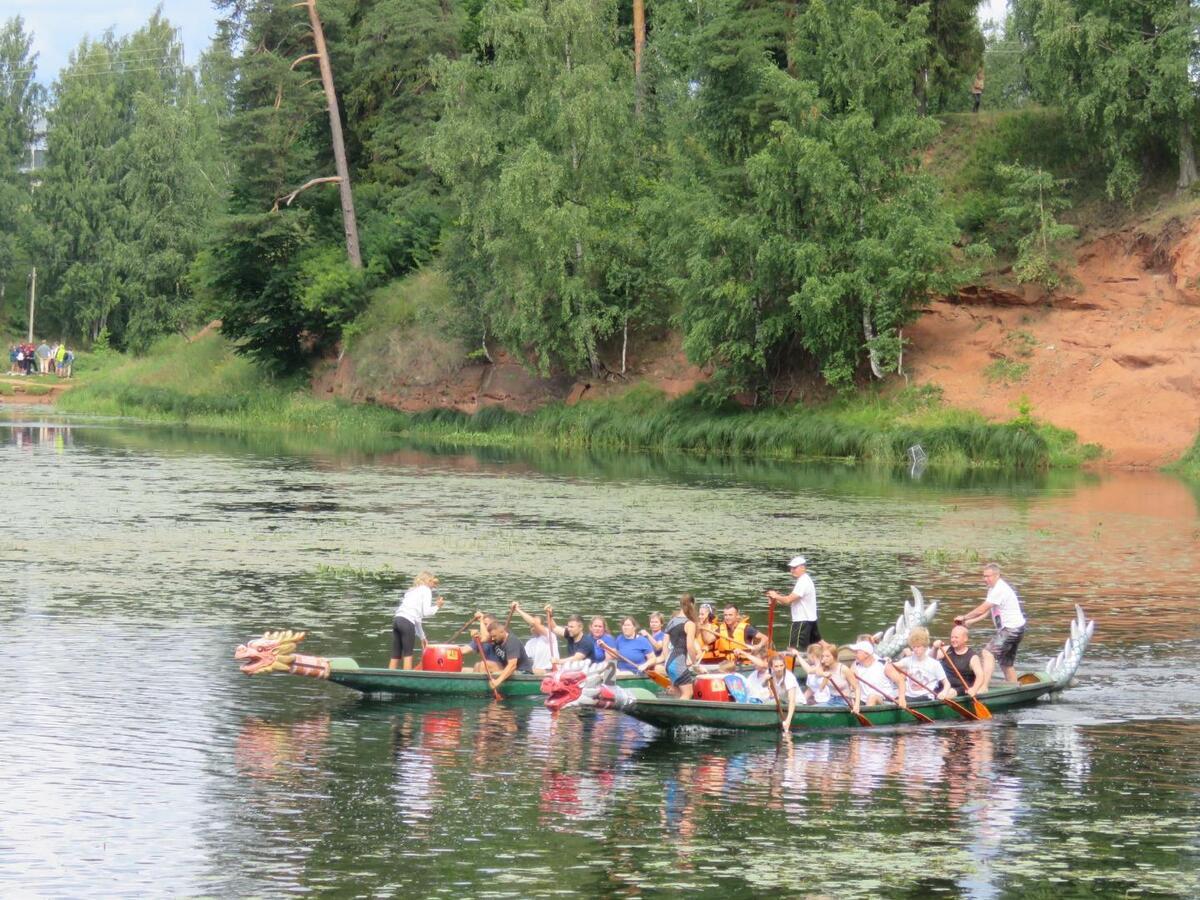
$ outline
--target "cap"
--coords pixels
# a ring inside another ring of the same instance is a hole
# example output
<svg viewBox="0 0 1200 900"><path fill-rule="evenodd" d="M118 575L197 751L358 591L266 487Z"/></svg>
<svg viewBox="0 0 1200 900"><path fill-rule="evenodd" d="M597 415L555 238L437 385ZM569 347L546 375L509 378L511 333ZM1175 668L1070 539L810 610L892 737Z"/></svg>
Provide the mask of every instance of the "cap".
<svg viewBox="0 0 1200 900"><path fill-rule="evenodd" d="M854 652L865 652L874 654L875 650L874 645L867 641L860 641L852 645L848 648Z"/></svg>
<svg viewBox="0 0 1200 900"><path fill-rule="evenodd" d="M801 555L794 556L789 563L789 568L794 568L800 566L806 566L806 561L805 557Z"/></svg>

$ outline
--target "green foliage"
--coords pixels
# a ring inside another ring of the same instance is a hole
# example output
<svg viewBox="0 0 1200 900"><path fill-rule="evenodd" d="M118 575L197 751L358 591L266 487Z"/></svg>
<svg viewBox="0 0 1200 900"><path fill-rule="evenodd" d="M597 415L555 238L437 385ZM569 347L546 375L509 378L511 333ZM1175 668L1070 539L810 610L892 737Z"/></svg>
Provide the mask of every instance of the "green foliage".
<svg viewBox="0 0 1200 900"><path fill-rule="evenodd" d="M336 247L321 247L313 250L303 256L297 265L300 282L298 293L301 309L332 326L339 327L355 318L364 306L366 297L364 272L350 265L344 251Z"/></svg>
<svg viewBox="0 0 1200 900"><path fill-rule="evenodd" d="M1015 361L1005 357L1001 357L994 360L985 367L983 374L988 381L1009 384L1015 383L1024 379L1028 373L1030 367L1028 363Z"/></svg>
<svg viewBox="0 0 1200 900"><path fill-rule="evenodd" d="M563 0L545 7L493 5L484 10L480 26L491 55L487 62L441 60L435 74L446 106L429 147L429 159L459 205L462 234L450 248L450 275L466 309L473 311L477 341L493 336L509 347L531 350L543 374L558 366L599 372L601 344L631 313L638 244L629 233L637 194L632 72L614 40L615 5L595 0Z"/></svg>
<svg viewBox="0 0 1200 900"><path fill-rule="evenodd" d="M1000 218L1014 226L1017 233L1016 254L1013 270L1020 282L1035 282L1051 292L1059 285L1061 278L1055 265L1061 254L1061 243L1076 236L1075 227L1057 222L1057 214L1070 207L1070 202L1064 195L1066 182L1039 168L1003 164L997 167L997 174L1005 182L1004 204L999 211Z"/></svg>
<svg viewBox="0 0 1200 900"><path fill-rule="evenodd" d="M33 36L25 31L23 19L18 16L4 22L0 32L0 283L14 283L15 270L26 255L33 228L29 179L19 171L27 162L27 146L33 138L34 123L43 103L43 91L36 81L36 54L32 50ZM5 311L0 304L0 316Z"/></svg>
<svg viewBox="0 0 1200 900"><path fill-rule="evenodd" d="M870 2L830 5L818 0L795 15L787 63L796 77L777 64L756 67L756 109L773 111L768 127L755 140L746 135L701 147L684 137L675 179L656 198L663 215L674 211L661 256L678 261L670 286L681 296L686 349L693 361L716 364L726 370L730 387L759 389L771 373L795 363L802 352L812 354L830 384L848 386L867 356L877 376L895 365L900 346L899 330L914 317L930 290L945 289L953 280L950 263L953 224L940 208L934 183L917 166L917 153L932 137L937 125L916 115L912 101L912 77L924 49L925 9L917 8L901 19L892 3ZM725 60L720 44L699 50ZM742 160L736 155L753 147L756 151Z"/></svg>
<svg viewBox="0 0 1200 900"><path fill-rule="evenodd" d="M1029 44L1028 65L1031 82L1040 96L1062 104L1072 118L1100 148L1108 165L1107 185L1108 195L1130 201L1143 183L1148 161L1172 151L1183 160L1192 154L1197 105L1194 69L1197 57L1195 9L1188 0L1087 0L1020 0L1015 5L1015 23L1022 39Z"/></svg>

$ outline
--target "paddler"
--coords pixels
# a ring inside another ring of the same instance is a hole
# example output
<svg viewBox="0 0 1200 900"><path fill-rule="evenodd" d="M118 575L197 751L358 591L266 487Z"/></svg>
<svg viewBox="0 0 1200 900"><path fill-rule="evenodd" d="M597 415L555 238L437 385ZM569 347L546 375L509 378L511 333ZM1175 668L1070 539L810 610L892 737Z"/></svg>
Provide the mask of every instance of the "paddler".
<svg viewBox="0 0 1200 900"><path fill-rule="evenodd" d="M496 661L487 663L489 671L495 673L492 683L493 689L499 686L516 672L532 674L533 668L532 661L526 652L524 645L519 638L511 634L503 622L494 619L488 627L488 633Z"/></svg>
<svg viewBox="0 0 1200 900"><path fill-rule="evenodd" d="M947 687L939 694L939 699L951 699L964 694L974 698L981 691L983 667L979 654L969 646L969 632L966 626L957 625L951 630L949 646L944 646L942 641L935 641L933 645L933 655L941 661Z"/></svg>
<svg viewBox="0 0 1200 900"><path fill-rule="evenodd" d="M549 672L558 656L557 636L543 622L542 618L525 612L517 601L513 601L509 607L530 626L531 636L525 643L525 650L532 660L534 674L544 674Z"/></svg>
<svg viewBox="0 0 1200 900"><path fill-rule="evenodd" d="M805 652L808 646L821 640L821 636L818 623L818 612L816 590L811 577L807 572L807 565L805 556L797 555L789 561L789 571L796 581L789 595L783 595L774 590L767 591L767 596L774 604L784 603L790 606L792 621L789 637L788 646Z"/></svg>
<svg viewBox="0 0 1200 900"><path fill-rule="evenodd" d="M392 652L388 668L394 670L402 666L405 671L413 668L413 654L418 638L424 639L422 624L424 618L435 614L443 606L445 598L441 596L434 599L433 591L439 584L439 579L428 571L422 571L416 576L411 587L405 593L394 614L392 641Z"/></svg>
<svg viewBox="0 0 1200 900"><path fill-rule="evenodd" d="M786 669L784 654L777 654L767 660L742 650L742 657L754 666L754 671L745 677L749 702L773 703L775 695L779 698L781 709L786 707L786 714L781 721L782 732L788 734L800 691L800 686L793 673Z"/></svg>
<svg viewBox="0 0 1200 900"><path fill-rule="evenodd" d="M665 631L667 645L662 656L666 673L671 680L672 688L677 691L680 699L688 700L692 697L695 677L690 668L699 655L697 649L697 633L695 600L692 595L686 594L681 597L679 607L667 624Z"/></svg>
<svg viewBox="0 0 1200 900"><path fill-rule="evenodd" d="M995 667L998 662L1007 681L1015 683L1019 680L1015 667L1016 653L1025 632L1027 622L1015 591L1001 576L1000 566L994 562L984 565L982 572L984 581L988 589L984 601L969 613L956 617L954 621L956 625L968 626L991 615L996 628L994 636L982 652L982 674L979 692L984 694L988 690Z"/></svg>
<svg viewBox="0 0 1200 900"><path fill-rule="evenodd" d="M481 656L480 661L474 665L474 671L483 672L487 670L487 663L497 663L493 647L489 639L489 627L497 618L491 614L477 611L474 619L480 623L479 631L469 631L472 642L461 647L464 656L473 652L479 652Z"/></svg>
<svg viewBox="0 0 1200 900"><path fill-rule="evenodd" d="M596 650L595 642L590 634L586 633L582 618L578 615L573 615L569 617L565 626L555 625L553 618L553 607L548 603L544 608L547 618L547 627L556 635L565 639L566 651L559 663L585 661L590 662L594 661Z"/></svg>
<svg viewBox="0 0 1200 900"><path fill-rule="evenodd" d="M711 638L709 649L710 657L722 662L733 663L739 650L748 650L753 653L763 653L767 644L767 634L757 630L734 604L728 604L723 611L722 619L713 632L706 626L701 626L702 636Z"/></svg>
<svg viewBox="0 0 1200 900"><path fill-rule="evenodd" d="M883 692L894 686L887 674L884 662L877 657L874 644L865 636L860 636L859 640L849 648L855 653L855 661L850 668L859 685L863 703L868 706L888 702L888 698Z"/></svg>

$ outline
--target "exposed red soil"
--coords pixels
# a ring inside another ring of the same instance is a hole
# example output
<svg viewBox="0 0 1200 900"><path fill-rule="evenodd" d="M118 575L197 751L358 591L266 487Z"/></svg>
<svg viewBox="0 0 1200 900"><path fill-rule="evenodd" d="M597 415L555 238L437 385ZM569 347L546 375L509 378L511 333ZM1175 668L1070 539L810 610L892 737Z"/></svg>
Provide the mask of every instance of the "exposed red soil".
<svg viewBox="0 0 1200 900"><path fill-rule="evenodd" d="M923 317L904 332L912 342L905 359L909 374L918 383L936 383L950 405L977 409L994 419L1011 417L1022 396L1029 399L1035 416L1076 431L1082 441L1100 443L1108 452L1104 462L1115 466L1156 467L1176 459L1193 443L1200 420L1200 220L1183 227L1176 219L1156 235L1127 231L1108 235L1078 248L1072 282L1049 298L1034 291L975 288L932 304ZM990 363L1002 357L1029 368L1016 383L1004 383L984 374Z"/></svg>
<svg viewBox="0 0 1200 900"><path fill-rule="evenodd" d="M53 404L58 396L73 385L69 382L56 380L51 376L8 376L0 377L0 381L12 387L13 394L0 394L0 407L6 404L15 405L46 405ZM46 388L47 392L35 394L28 393L28 388L34 385Z"/></svg>

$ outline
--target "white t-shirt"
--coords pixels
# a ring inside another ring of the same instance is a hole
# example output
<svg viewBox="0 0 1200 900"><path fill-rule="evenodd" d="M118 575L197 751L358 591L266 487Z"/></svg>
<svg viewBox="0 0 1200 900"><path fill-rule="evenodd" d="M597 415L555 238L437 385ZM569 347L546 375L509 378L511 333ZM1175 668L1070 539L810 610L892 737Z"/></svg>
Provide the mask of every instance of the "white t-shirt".
<svg viewBox="0 0 1200 900"><path fill-rule="evenodd" d="M912 675L922 684L935 689L944 678L943 672L940 663L928 653L923 659L918 659L915 654L901 659L894 663L897 668ZM933 697L931 693L920 686L916 681L905 679L905 692L907 696L928 698Z"/></svg>
<svg viewBox="0 0 1200 900"><path fill-rule="evenodd" d="M859 680L860 686L860 696L865 701L873 695L880 696L885 701L889 699L879 689L886 691L895 687L887 676L884 665L880 660L874 659L870 665L864 667L856 661L852 666L852 671Z"/></svg>
<svg viewBox="0 0 1200 900"><path fill-rule="evenodd" d="M999 616L999 627L1015 630L1025 626L1026 622L1016 593L1010 585L999 577L995 584L988 590L986 601L992 608L993 619Z"/></svg>
<svg viewBox="0 0 1200 900"><path fill-rule="evenodd" d="M797 581L791 593L797 598L791 605L791 611L792 621L799 622L816 621L818 617L817 612L817 602L815 586L810 576L806 572L797 579Z"/></svg>
<svg viewBox="0 0 1200 900"><path fill-rule="evenodd" d="M529 638L525 644L525 651L530 658L535 669L547 670L551 668L553 660L559 657L557 635L540 635Z"/></svg>
<svg viewBox="0 0 1200 900"><path fill-rule="evenodd" d="M393 616L402 617L415 625L417 630L421 634L423 617L435 615L439 607L434 603L431 588L425 585L419 585L406 591Z"/></svg>
<svg viewBox="0 0 1200 900"><path fill-rule="evenodd" d="M756 670L745 677L748 696L753 699L757 699L763 702L773 702L771 690L768 684L769 675L767 670ZM776 680L776 688L781 701L786 700L787 692L794 689L799 693L799 684L792 672L786 672L781 682ZM798 698L798 703L803 703L802 696Z"/></svg>
<svg viewBox="0 0 1200 900"><path fill-rule="evenodd" d="M833 693L833 689L829 684L824 675L814 672L807 675L806 682L806 688L813 694L813 704L825 704L830 700Z"/></svg>

